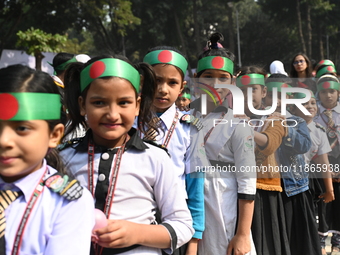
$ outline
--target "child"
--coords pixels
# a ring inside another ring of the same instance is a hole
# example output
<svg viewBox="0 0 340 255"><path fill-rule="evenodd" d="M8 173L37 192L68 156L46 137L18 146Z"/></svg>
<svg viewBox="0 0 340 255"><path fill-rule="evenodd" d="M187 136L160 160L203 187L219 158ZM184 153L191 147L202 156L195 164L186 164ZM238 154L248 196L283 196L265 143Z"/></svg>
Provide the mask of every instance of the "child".
<svg viewBox="0 0 340 255"><path fill-rule="evenodd" d="M34 70L22 65L15 65L0 69L0 173L1 204L4 209L2 201L5 196L8 204L8 197L2 192L9 191L17 192L20 196L5 209L5 214L0 213L2 225L6 217L6 228L4 237L1 227L0 254L43 254L47 255L60 254L89 254L92 229L94 225L94 215L93 200L89 192L81 187L79 183L60 173L55 169L49 166L44 158L57 144L62 135L64 127L60 121L60 113L61 109L60 96L52 78L46 73Z"/></svg>
<svg viewBox="0 0 340 255"><path fill-rule="evenodd" d="M181 111L188 111L189 109L189 105L191 101L191 97L190 88L186 87L184 87L181 93L178 97L176 101L176 105L179 109Z"/></svg>
<svg viewBox="0 0 340 255"><path fill-rule="evenodd" d="M165 151L153 145L144 143L140 138L133 126L135 118L139 113L141 100L138 96L140 84L140 75L136 68L121 57L113 58L109 56L103 56L92 59L82 67L77 64L70 66L66 74L66 80L70 86L66 85L66 92L75 97L71 101L79 100L79 105L72 108L72 125L86 123L88 131L83 139L61 151L64 161L74 176L89 189L96 200L95 206L104 212L108 219L108 226L94 231L98 238L98 243L93 245L92 254L161 254L161 249L171 252L188 241L193 234L192 221L183 193L176 191L181 187L177 177L172 170L172 162ZM144 69L142 98L151 104L154 94L144 94L144 90L154 93L155 81L154 75L147 64L139 64L137 69ZM155 212L158 207L162 215L162 223L157 226L155 220ZM141 118L138 122L143 126L148 112L140 112ZM147 105L144 109L150 109L151 105ZM72 103L67 101L68 109Z"/></svg>
<svg viewBox="0 0 340 255"><path fill-rule="evenodd" d="M166 46L160 46L151 49L148 54L144 57L144 62L151 64L155 73L157 81L157 90L153 104L156 110L162 130L158 130L158 136L152 137L147 134L143 139L152 139L167 148L173 162L176 167L175 171L182 184L182 191L188 197L187 201L193 220L193 225L195 232L191 241L188 246L188 252L186 245L176 252L180 254L191 253L197 253L197 240L202 238L202 233L204 229L204 213L203 178L198 178L190 175L190 169L187 168L187 161L190 161L189 157L190 133L190 126L186 120L188 116L183 114L176 106L175 102L179 95L183 92L183 88L186 83L184 78L188 64L185 58L177 49Z"/></svg>
<svg viewBox="0 0 340 255"><path fill-rule="evenodd" d="M333 232L331 243L332 243L332 251L336 252L340 252L340 223L338 215L340 208L339 198L340 196L339 171L340 153L340 144L339 146L340 138L340 105L338 101L340 86L338 78L331 74L325 74L319 78L317 83L318 95L321 104L318 113L315 118L314 121L325 127L328 140L330 144L332 151L328 153L328 158L333 176L333 184L335 200L322 208L323 212L322 216L320 216L319 232L321 236L321 242L324 246L326 237L328 236L328 232Z"/></svg>
<svg viewBox="0 0 340 255"><path fill-rule="evenodd" d="M286 112L284 125L288 127L288 134L284 137L280 146L277 152L278 157L277 159L281 168L282 184L283 190L282 195L284 207L287 231L291 254L314 254L316 255L321 253L318 243L318 238L316 222L314 215L314 211L313 200L309 191L309 179L308 173L305 168L305 163L303 154L310 150L311 144L311 140L308 128L306 122L302 118L292 115L288 110ZM283 75L277 74L273 74L266 81L267 90L271 92L276 88L278 92L276 97L281 98L282 88L289 87L290 79ZM267 95L264 103L268 106L272 106L272 95ZM276 111L281 113L281 101L279 98ZM291 93L287 93L285 97L290 98Z"/></svg>
<svg viewBox="0 0 340 255"><path fill-rule="evenodd" d="M265 85L265 71L255 66L241 67L236 84L242 91L245 97L245 112L250 125L254 125L254 140L256 144L255 150L256 164L258 168L257 177L257 188L256 192L254 214L252 224L252 232L257 254L266 254L270 255L279 254L290 254L283 204L281 195L282 189L279 171L271 170L279 167L276 158L276 152L287 132L286 128L280 122L284 119L273 116L257 116L248 108L248 98L251 94L251 99L253 109L260 110L265 110L262 100L266 97L267 89Z"/></svg>
<svg viewBox="0 0 340 255"><path fill-rule="evenodd" d="M253 130L247 125L243 125L239 119L233 117L233 111L228 108L226 97L230 89L222 88L215 89L216 83L231 84L234 71L234 55L226 49L218 47L218 43L222 38L221 33L214 33L210 38L210 48L201 54L199 58L195 80L200 87L202 91L207 91L208 95L213 93L214 97L208 97L207 104L207 115L202 120L204 128L199 132L203 132L205 152L211 164L207 166L204 189L205 203L205 229L202 239L199 243L198 255L211 254L245 254L251 251L256 254L251 241L251 226L256 188L256 175L240 170L244 168L251 168L255 163L253 140ZM190 104L195 116L201 117L201 97ZM227 122L227 125L214 125L216 120ZM221 102L216 106L215 101ZM225 169L220 171L216 169Z"/></svg>

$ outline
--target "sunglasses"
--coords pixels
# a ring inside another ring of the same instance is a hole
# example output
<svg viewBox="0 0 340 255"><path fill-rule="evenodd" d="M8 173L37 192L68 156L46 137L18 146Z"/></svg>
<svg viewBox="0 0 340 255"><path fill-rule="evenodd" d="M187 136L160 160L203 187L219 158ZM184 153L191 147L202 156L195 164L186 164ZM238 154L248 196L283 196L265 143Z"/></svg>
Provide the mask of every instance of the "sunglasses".
<svg viewBox="0 0 340 255"><path fill-rule="evenodd" d="M294 60L293 65L296 65L300 63L302 64L305 63L305 60L297 60L299 61L295 61Z"/></svg>

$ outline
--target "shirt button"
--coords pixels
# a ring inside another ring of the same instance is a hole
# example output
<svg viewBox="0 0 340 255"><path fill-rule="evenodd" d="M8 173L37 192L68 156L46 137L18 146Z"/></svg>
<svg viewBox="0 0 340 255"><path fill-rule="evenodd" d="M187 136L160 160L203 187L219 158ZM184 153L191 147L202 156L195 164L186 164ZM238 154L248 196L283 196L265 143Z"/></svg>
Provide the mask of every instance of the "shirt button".
<svg viewBox="0 0 340 255"><path fill-rule="evenodd" d="M100 174L98 178L100 182L101 181L104 181L106 178L104 174Z"/></svg>
<svg viewBox="0 0 340 255"><path fill-rule="evenodd" d="M287 141L291 141L291 138L287 138Z"/></svg>
<svg viewBox="0 0 340 255"><path fill-rule="evenodd" d="M108 160L110 156L108 156L110 155L106 152L102 154L101 158L104 160Z"/></svg>

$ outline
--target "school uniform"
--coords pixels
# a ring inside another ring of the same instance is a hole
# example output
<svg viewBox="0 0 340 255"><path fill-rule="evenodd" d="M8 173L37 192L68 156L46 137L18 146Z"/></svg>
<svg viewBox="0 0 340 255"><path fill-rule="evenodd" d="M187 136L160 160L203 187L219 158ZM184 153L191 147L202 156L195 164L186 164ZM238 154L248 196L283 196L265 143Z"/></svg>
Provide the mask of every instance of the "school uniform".
<svg viewBox="0 0 340 255"><path fill-rule="evenodd" d="M20 245L19 254L43 254L47 255L74 254L86 255L89 254L92 229L94 225L94 213L93 198L85 188L81 197L72 201L68 200L59 194L44 186L42 191L29 216L24 232L21 247ZM21 191L22 195L12 202L5 211L6 219L6 230L5 234L6 246L6 254L10 255L19 225L26 209L27 204L31 197L37 185L47 169L45 177L49 177L58 171L46 165L46 161L44 160L43 166L36 171L12 183L6 183L0 177L0 190L6 190Z"/></svg>
<svg viewBox="0 0 340 255"><path fill-rule="evenodd" d="M174 103L172 106L159 116L163 131L159 129L159 133L156 137L156 143L161 144L166 147L174 165L173 169L181 182L181 186L180 188L187 198L187 203L193 219L193 226L195 230L193 237L201 239L204 228L204 202L203 185L204 181L202 177L194 173L188 166L192 158L189 156L191 147L190 143L191 139L190 137L192 130L192 125L184 120L188 117L188 112L179 111ZM173 133L168 143L167 142L169 132L172 128L174 122L175 124Z"/></svg>
<svg viewBox="0 0 340 255"><path fill-rule="evenodd" d="M331 242L332 246L340 247L340 220L338 216L338 212L340 211L340 183L333 179L333 185L335 200L329 203L325 204L321 202L318 203L319 209L319 235L322 236L321 241L322 245L325 245L325 240L329 232L333 233ZM333 171L333 178L339 178L340 156L340 103L336 103L338 104L332 109L332 117L335 125L332 136L336 136L338 142L337 143L328 154L329 162ZM329 134L329 130L327 130L328 123L328 118L323 111L328 110L320 104L319 107L318 115L315 116L314 121L320 124L326 128L327 137Z"/></svg>
<svg viewBox="0 0 340 255"><path fill-rule="evenodd" d="M228 103L226 99L223 104L207 115L202 121L206 155L210 162L210 166L203 166L201 170L205 172L204 194L205 196L205 229L202 240L199 243L198 254L202 255L209 254L226 254L229 243L234 236L237 227L238 207L238 199L254 200L256 191L256 173L251 173L243 170L255 165L253 130L246 124L241 124L242 121L233 117L233 111L227 108ZM192 108L196 109L195 117L200 115L200 104L199 99L191 104ZM256 254L253 243L251 254ZM214 126L218 120L222 120L219 124ZM228 171L229 167L235 171ZM211 170L213 165L216 171ZM231 120L235 125L230 125Z"/></svg>
<svg viewBox="0 0 340 255"><path fill-rule="evenodd" d="M162 216L162 225L168 229L172 244L171 249L164 250L169 253L189 241L193 233L191 216L186 204L184 194L177 192L181 185L176 175L172 169L172 162L167 153L163 150L154 145L143 142L139 136L136 130L132 128L129 133L130 137L125 146L125 151L121 157L119 171L117 178L109 219L120 219L142 224L156 224L155 212L158 207ZM98 146L94 146L94 152L93 169L94 171L93 176L95 204L96 208L103 210L105 205L106 199L108 193L109 183L117 154L118 148L112 149ZM88 187L89 182L88 171L88 145L92 135L90 130L82 140L62 150L61 155L66 166L80 183ZM161 254L161 250L149 247L135 245L126 249L104 249L104 254Z"/></svg>

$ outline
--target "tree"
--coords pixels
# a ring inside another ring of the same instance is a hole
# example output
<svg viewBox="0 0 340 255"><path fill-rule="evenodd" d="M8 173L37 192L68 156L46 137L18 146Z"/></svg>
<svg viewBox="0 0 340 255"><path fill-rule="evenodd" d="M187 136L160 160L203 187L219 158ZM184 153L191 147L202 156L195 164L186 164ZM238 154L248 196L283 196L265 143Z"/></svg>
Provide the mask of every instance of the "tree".
<svg viewBox="0 0 340 255"><path fill-rule="evenodd" d="M26 53L35 56L36 64L36 69L41 71L41 63L44 56L41 52L56 52L60 51L60 47L64 45L68 37L57 34L52 35L43 31L39 29L31 28L24 32L20 31L16 34L19 38L17 42L17 46L25 49Z"/></svg>

